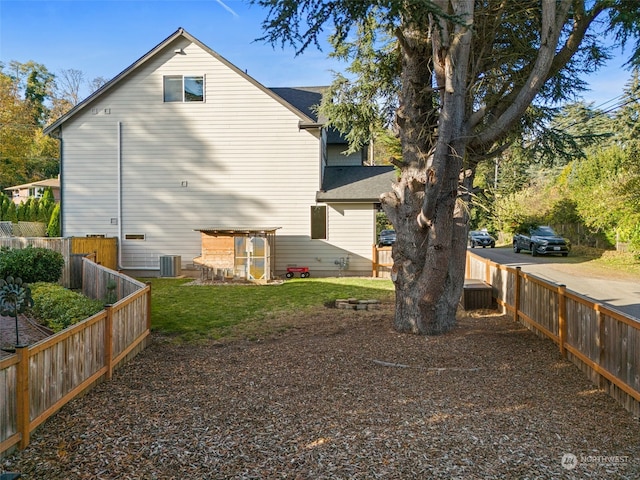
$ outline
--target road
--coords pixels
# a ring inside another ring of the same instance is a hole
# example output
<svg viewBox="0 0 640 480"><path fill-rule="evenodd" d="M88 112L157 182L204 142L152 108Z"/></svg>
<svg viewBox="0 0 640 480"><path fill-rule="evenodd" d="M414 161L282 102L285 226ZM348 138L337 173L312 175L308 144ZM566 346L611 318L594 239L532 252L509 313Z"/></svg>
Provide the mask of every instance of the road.
<svg viewBox="0 0 640 480"><path fill-rule="evenodd" d="M532 274L548 281L566 285L567 289L583 295L636 318L640 320L640 280L631 276L620 275L619 278L613 278L605 272L586 267L582 264L575 263L575 259L558 256L541 256L533 257L529 254L523 252L516 254L510 246L496 249L482 248L468 249L473 253L501 264L514 267L520 266L523 272Z"/></svg>

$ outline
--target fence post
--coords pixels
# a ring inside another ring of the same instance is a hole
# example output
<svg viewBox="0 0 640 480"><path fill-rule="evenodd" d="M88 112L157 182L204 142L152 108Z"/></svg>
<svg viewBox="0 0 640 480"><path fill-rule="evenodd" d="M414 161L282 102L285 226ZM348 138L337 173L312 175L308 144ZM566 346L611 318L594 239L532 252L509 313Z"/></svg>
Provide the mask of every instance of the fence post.
<svg viewBox="0 0 640 480"><path fill-rule="evenodd" d="M30 439L30 409L29 386L29 357L28 346L16 346L16 352L18 357L17 372L17 428L21 435L19 446L20 449L24 449L28 446Z"/></svg>
<svg viewBox="0 0 640 480"><path fill-rule="evenodd" d="M519 322L520 298L521 273L521 266L516 266L515 269L516 273L514 290L515 288L514 297L514 321Z"/></svg>
<svg viewBox="0 0 640 480"><path fill-rule="evenodd" d="M489 259L485 259L485 282L490 285L492 284L491 279L491 260Z"/></svg>
<svg viewBox="0 0 640 480"><path fill-rule="evenodd" d="M465 279L469 279L470 278L471 258L470 254L467 250L465 262Z"/></svg>
<svg viewBox="0 0 640 480"><path fill-rule="evenodd" d="M152 285L151 287L151 282L146 282L147 287L148 285L147 300L147 309L146 314L147 330L151 331L151 308L152 296L151 291Z"/></svg>
<svg viewBox="0 0 640 480"><path fill-rule="evenodd" d="M104 361L106 368L106 380L108 381L112 380L113 368L113 309L112 305L105 305L106 316L105 321L105 331L104 336L105 340L104 351Z"/></svg>
<svg viewBox="0 0 640 480"><path fill-rule="evenodd" d="M559 346L560 352L563 358L566 358L566 351L565 346L567 334L566 315L566 285L562 284L558 284L557 290L558 296L558 328Z"/></svg>
<svg viewBox="0 0 640 480"><path fill-rule="evenodd" d="M372 276L373 278L377 278L377 270L378 270L377 266L377 262L378 258L377 257L378 253L376 245L374 245L376 244L372 245Z"/></svg>
<svg viewBox="0 0 640 480"><path fill-rule="evenodd" d="M595 304L594 307L596 317L598 332L597 330L598 361L598 365L601 366L603 365L605 356L605 335L606 333L602 313L600 310L600 304ZM599 382L602 383L602 381Z"/></svg>

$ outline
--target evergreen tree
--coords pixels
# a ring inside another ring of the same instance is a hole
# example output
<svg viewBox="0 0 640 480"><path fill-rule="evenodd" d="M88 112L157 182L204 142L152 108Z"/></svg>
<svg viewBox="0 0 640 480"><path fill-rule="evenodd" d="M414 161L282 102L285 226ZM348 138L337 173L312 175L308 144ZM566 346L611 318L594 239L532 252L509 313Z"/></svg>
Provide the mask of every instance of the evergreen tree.
<svg viewBox="0 0 640 480"><path fill-rule="evenodd" d="M29 207L31 203L31 199L30 197L25 201L20 203L17 208L17 215L18 221L27 221L28 215Z"/></svg>
<svg viewBox="0 0 640 480"><path fill-rule="evenodd" d="M4 220L8 221L12 221L13 223L17 223L18 219L18 215L17 208L16 204L12 201L11 201L7 210Z"/></svg>
<svg viewBox="0 0 640 480"><path fill-rule="evenodd" d="M4 193L0 193L0 220L5 220L9 206L9 202L13 203L9 197L5 194Z"/></svg>
<svg viewBox="0 0 640 480"><path fill-rule="evenodd" d="M49 218L48 211L49 213L49 205L52 203L51 200L47 200L43 198L40 200L37 213L36 219L35 221L43 223L48 224Z"/></svg>
<svg viewBox="0 0 640 480"><path fill-rule="evenodd" d="M42 201L45 202L54 202L55 198L53 193L53 189L50 187L46 187L43 193L42 197Z"/></svg>
<svg viewBox="0 0 640 480"><path fill-rule="evenodd" d="M53 210L47 229L47 237L60 237L61 233L60 216L60 204L56 204Z"/></svg>
<svg viewBox="0 0 640 480"><path fill-rule="evenodd" d="M26 221L33 222L37 221L39 207L40 201L38 198L33 198L30 203L26 215Z"/></svg>

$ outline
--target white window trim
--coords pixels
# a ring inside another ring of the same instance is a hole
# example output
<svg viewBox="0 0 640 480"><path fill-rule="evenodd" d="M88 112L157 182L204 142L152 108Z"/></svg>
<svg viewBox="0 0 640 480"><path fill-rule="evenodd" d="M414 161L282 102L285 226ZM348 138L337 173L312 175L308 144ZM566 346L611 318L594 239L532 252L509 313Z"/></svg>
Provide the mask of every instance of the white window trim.
<svg viewBox="0 0 640 480"><path fill-rule="evenodd" d="M201 104L206 102L206 74L185 74L179 75L163 75L163 84L162 93L163 103L180 103L197 104ZM186 78L198 78L198 77L202 78L202 101L186 101L184 83ZM165 77L181 77L182 81L182 101L166 101L166 90Z"/></svg>

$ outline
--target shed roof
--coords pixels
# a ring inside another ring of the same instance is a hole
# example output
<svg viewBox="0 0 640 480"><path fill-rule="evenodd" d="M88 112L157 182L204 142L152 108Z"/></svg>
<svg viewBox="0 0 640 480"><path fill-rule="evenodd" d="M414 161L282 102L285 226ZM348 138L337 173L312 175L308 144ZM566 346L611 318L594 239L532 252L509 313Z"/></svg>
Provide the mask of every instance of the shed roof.
<svg viewBox="0 0 640 480"><path fill-rule="evenodd" d="M389 191L396 179L393 166L342 166L338 167L325 167L322 190L316 193L316 201L321 202L378 202L382 194Z"/></svg>
<svg viewBox="0 0 640 480"><path fill-rule="evenodd" d="M211 227L206 227L193 229L196 231L199 231L206 234L213 235L223 235L252 234L261 233L259 234L273 233L282 227L243 227L221 226L215 226Z"/></svg>

